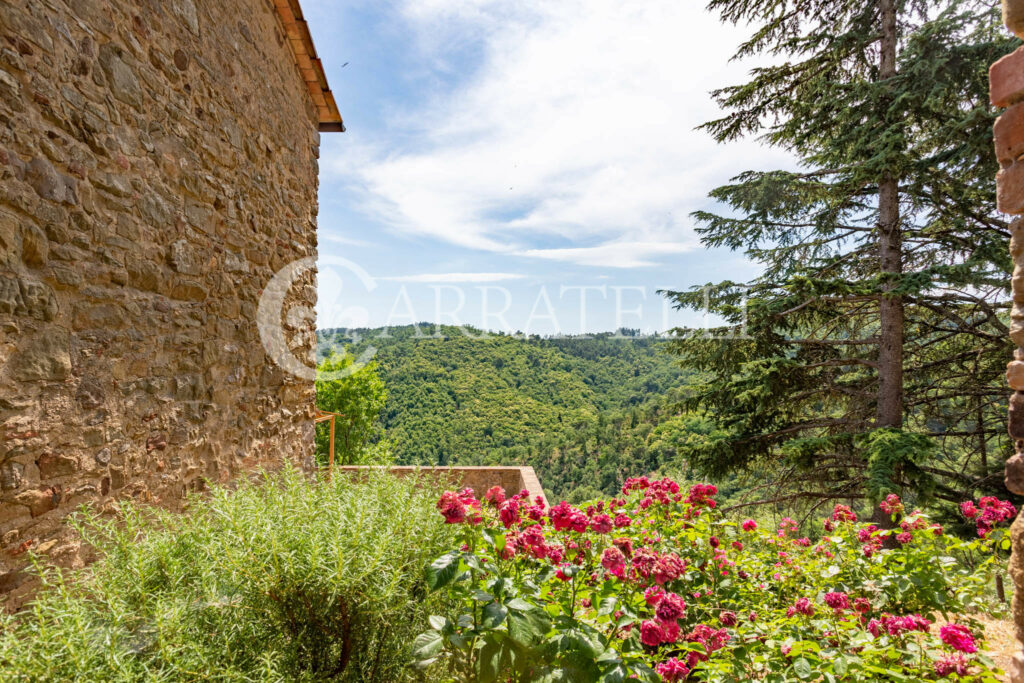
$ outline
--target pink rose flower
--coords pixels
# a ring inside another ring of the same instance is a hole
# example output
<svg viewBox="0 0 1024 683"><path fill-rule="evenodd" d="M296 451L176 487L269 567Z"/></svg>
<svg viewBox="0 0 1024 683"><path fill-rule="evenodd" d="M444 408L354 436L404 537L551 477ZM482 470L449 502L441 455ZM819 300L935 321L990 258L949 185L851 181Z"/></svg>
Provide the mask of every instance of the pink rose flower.
<svg viewBox="0 0 1024 683"><path fill-rule="evenodd" d="M656 671L662 679L668 683L674 683L684 680L690 672L689 668L683 661L676 658L671 658L659 663L656 667Z"/></svg>
<svg viewBox="0 0 1024 683"><path fill-rule="evenodd" d="M956 624L948 624L940 628L940 639L947 645L963 653L971 654L977 652L978 649L973 634L964 626Z"/></svg>
<svg viewBox="0 0 1024 683"><path fill-rule="evenodd" d="M646 620L641 623L640 632L640 639L643 644L649 647L656 647L661 644L664 634L660 624L653 620Z"/></svg>

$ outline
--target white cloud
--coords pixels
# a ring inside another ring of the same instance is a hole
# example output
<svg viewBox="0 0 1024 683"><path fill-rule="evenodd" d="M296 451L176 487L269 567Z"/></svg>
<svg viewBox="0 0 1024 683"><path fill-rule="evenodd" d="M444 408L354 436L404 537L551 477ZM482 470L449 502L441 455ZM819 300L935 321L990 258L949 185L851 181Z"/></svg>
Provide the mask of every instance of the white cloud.
<svg viewBox="0 0 1024 683"><path fill-rule="evenodd" d="M522 274L497 272L493 273L485 272L481 273L440 273L434 274L430 273L376 278L382 280L400 282L431 283L456 283L479 282L494 282L521 279L526 277Z"/></svg>
<svg viewBox="0 0 1024 683"><path fill-rule="evenodd" d="M747 68L727 62L746 32L721 23L698 2L674 0L617 1L613 0L403 0L397 14L415 30L425 61L451 73L477 68L461 85L395 117L388 124L389 131L400 130L405 147L365 144L326 165L324 169L360 186L365 202L361 208L396 230L474 249L594 266L639 267L698 246L689 212L706 205L707 191L744 169L785 165L785 156L749 141L722 147L694 127L720 114L707 91L743 80ZM471 66L460 62L466 43L477 44L484 60Z"/></svg>
<svg viewBox="0 0 1024 683"><path fill-rule="evenodd" d="M374 246L369 242L332 233L326 231L322 229L318 231L318 240L342 245L363 247Z"/></svg>
<svg viewBox="0 0 1024 683"><path fill-rule="evenodd" d="M696 245L683 243L661 242L608 242L597 246L543 249L528 249L516 253L519 255L544 259L570 262L587 266L624 268L635 268L653 265L657 256L661 255L682 253L694 249Z"/></svg>

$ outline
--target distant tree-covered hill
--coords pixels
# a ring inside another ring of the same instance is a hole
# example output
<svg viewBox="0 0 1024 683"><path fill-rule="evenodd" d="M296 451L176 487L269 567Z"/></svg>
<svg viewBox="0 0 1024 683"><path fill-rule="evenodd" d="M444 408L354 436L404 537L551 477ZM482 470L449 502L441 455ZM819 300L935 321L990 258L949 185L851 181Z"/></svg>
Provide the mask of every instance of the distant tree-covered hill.
<svg viewBox="0 0 1024 683"><path fill-rule="evenodd" d="M497 464L527 464L536 467L546 489L558 497L578 498L616 490L625 476L653 471L676 460L677 449L688 439L707 438L710 423L674 409L685 390L689 374L662 350L663 340L623 332L549 339L484 333L444 326L436 336L434 326L425 324L384 329L320 331L320 356L345 348L358 355L372 346L389 396L381 418L396 461L401 464L462 465Z"/></svg>

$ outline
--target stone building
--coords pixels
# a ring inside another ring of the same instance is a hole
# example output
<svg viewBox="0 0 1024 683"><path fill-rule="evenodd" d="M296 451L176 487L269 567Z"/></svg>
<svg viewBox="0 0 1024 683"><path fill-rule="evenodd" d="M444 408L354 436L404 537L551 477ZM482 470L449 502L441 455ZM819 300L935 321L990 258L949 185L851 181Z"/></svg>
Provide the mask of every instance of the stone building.
<svg viewBox="0 0 1024 683"><path fill-rule="evenodd" d="M0 3L0 590L14 603L31 588L20 568L30 547L69 567L87 560L61 521L83 502L110 508L125 497L172 507L207 480L226 481L244 468L308 458L312 447L313 382L284 371L268 357L256 323L262 291L285 264L315 258L319 130L344 130L296 0L23 0ZM315 272L307 266L285 288L289 304L275 313L289 352L308 360L314 339Z"/></svg>
<svg viewBox="0 0 1024 683"><path fill-rule="evenodd" d="M999 211L1013 215L1024 215L1024 47L994 63L990 70L990 92L992 105L1006 108L994 126L995 151L1000 167L997 177L997 197ZM1013 493L1024 495L1024 218L1017 218L1011 225L1010 251L1015 267L1012 279L1013 307L1011 315L1010 335L1018 348L1007 368L1007 381L1014 392L1010 398L1009 431L1017 453L1006 462L1006 485ZM1024 642L1024 511L1011 528L1013 548L1009 572L1015 584L1013 611L1018 641ZM1003 0L1005 24L1019 37L1024 38L1024 0ZM1024 683L1024 653L1018 653L1013 660L1009 674L1011 683Z"/></svg>

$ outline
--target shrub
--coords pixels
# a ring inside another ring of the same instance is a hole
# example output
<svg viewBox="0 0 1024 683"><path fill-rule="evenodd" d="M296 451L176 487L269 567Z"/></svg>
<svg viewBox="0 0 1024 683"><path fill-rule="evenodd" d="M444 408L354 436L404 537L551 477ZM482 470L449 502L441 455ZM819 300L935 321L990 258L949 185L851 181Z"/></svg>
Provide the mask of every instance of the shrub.
<svg viewBox="0 0 1024 683"><path fill-rule="evenodd" d="M812 543L788 517L776 528L722 515L715 506L715 486L696 484L685 493L671 480L650 481L646 478L627 480L621 496L579 509L563 502L548 509L523 493L508 498L495 488L480 503L469 490L443 493L436 506L446 521L462 531L461 546L439 557L425 569L430 585L462 606L456 614L430 616L431 628L416 638L413 655L423 666L446 667L448 680L469 681L717 681L889 681L966 680L995 683L995 664L981 652L981 632L971 616L988 608L986 585L1004 531L994 528L1016 514L1011 505L991 499L964 506L964 515L978 523L978 538L964 541L948 535L919 511L907 511L895 495L882 504L896 525L891 531L860 523L851 509L838 504L822 526L820 539ZM972 571L957 559L969 554L983 558Z"/></svg>
<svg viewBox="0 0 1024 683"><path fill-rule="evenodd" d="M28 611L0 621L0 667L4 680L46 680L118 681L207 679L223 681L285 680L404 681L411 637L425 626L426 611L442 609L423 585L422 566L450 543L451 533L431 511L437 490L381 473L360 484L339 476L334 482L309 483L292 468L231 491L222 488L190 501L189 515L173 515L124 504L121 519L106 522L86 513L78 521L83 534L104 556L88 570L66 576L54 570L43 571L46 586Z"/></svg>

